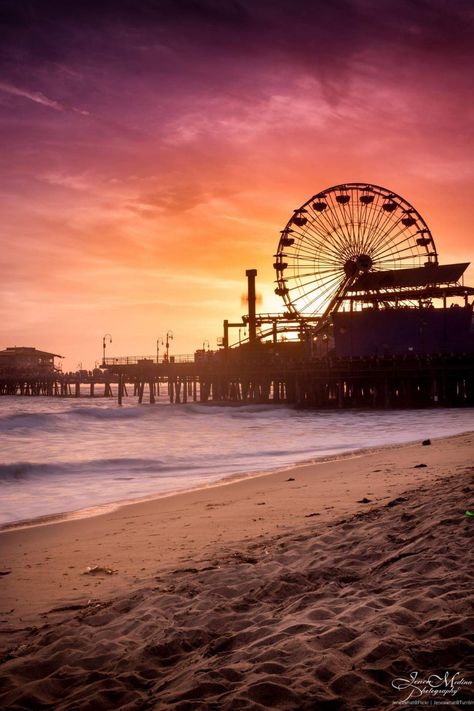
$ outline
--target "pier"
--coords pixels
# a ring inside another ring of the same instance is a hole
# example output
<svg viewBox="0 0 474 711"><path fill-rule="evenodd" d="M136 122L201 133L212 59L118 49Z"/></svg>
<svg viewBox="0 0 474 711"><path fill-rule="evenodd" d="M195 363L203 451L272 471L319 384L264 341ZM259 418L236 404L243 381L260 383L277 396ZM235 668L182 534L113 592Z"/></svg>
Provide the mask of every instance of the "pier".
<svg viewBox="0 0 474 711"><path fill-rule="evenodd" d="M474 406L474 356L449 356L402 358L346 358L298 359L262 350L244 353L232 352L226 355L217 351L209 361L181 363L125 362L106 363L107 370L117 384L117 401L122 404L125 384L130 384L138 403L147 402L154 403L160 392L165 394L170 403L180 404L190 402L222 404L286 404L300 407L327 408L397 408L449 406L447 407Z"/></svg>
<svg viewBox="0 0 474 711"><path fill-rule="evenodd" d="M84 378L74 375L64 375L60 373L53 373L37 374L25 371L26 372L6 373L0 374L0 396L20 396L31 397L38 396L61 397L82 397L86 396L93 397L113 397L112 385L114 381L113 377L107 376Z"/></svg>
<svg viewBox="0 0 474 711"><path fill-rule="evenodd" d="M446 406L451 407L474 406L474 355L439 355L369 358L339 358L333 355L321 358L309 358L296 354L291 344L278 344L277 351L257 342L255 349L247 347L206 353L206 359L189 356L176 357L174 362L156 362L151 358L133 356L107 359L103 365L104 373L101 377L82 378L57 373L39 376L25 373L0 376L0 396L46 396L64 398L95 397L115 398L120 405L126 397L139 403L155 403L159 397L177 405L192 402L221 404L270 403L319 408L401 408Z"/></svg>
<svg viewBox="0 0 474 711"><path fill-rule="evenodd" d="M126 396L135 398L138 404L166 399L175 405L190 402L221 404L266 403L318 408L380 408L453 407L474 406L474 325L472 300L474 289L463 283L468 263L440 265L433 236L420 214L402 197L377 185L352 183L334 186L313 196L294 212L281 234L275 258L276 294L282 297L286 309L281 313L257 313L256 269L247 269L247 312L238 323L224 320L218 351L200 350L189 356L171 356L169 351L174 332L167 330L165 355L160 361L158 339L156 356L106 357L106 346L113 341L109 332L102 339L102 363L88 380L80 373L62 374L53 361L62 356L29 348L8 348L0 353L0 396L116 397L120 406ZM232 333L238 328L239 340L232 344ZM240 336L242 330L249 332L243 342Z"/></svg>

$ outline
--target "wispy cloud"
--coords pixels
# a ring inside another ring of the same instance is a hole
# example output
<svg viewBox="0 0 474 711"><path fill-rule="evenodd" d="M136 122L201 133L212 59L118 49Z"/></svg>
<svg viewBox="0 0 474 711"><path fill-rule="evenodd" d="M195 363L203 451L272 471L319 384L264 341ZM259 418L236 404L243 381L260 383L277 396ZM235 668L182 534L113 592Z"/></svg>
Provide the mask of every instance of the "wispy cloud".
<svg viewBox="0 0 474 711"><path fill-rule="evenodd" d="M30 91L6 83L0 82L0 91L16 96L22 97L34 102L58 111L64 111L65 107L59 102L49 98L41 92Z"/></svg>
<svg viewBox="0 0 474 711"><path fill-rule="evenodd" d="M73 107L69 107L58 101L50 98L41 92L21 88L8 83L0 82L0 91L12 95L21 97L59 112L71 111L84 116L89 116L91 112Z"/></svg>

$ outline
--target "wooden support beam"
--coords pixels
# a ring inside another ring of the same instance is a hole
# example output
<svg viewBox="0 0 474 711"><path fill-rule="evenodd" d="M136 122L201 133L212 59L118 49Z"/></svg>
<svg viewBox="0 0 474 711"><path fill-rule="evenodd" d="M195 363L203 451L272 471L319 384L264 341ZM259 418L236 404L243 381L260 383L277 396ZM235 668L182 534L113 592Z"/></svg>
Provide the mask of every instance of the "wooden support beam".
<svg viewBox="0 0 474 711"><path fill-rule="evenodd" d="M123 375L121 372L118 377L118 406L122 406L123 386Z"/></svg>

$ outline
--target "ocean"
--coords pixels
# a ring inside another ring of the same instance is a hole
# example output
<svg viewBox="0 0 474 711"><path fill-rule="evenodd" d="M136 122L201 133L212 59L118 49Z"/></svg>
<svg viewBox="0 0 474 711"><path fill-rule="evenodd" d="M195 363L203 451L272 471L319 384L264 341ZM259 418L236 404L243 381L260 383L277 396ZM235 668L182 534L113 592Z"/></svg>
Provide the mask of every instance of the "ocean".
<svg viewBox="0 0 474 711"><path fill-rule="evenodd" d="M116 503L207 485L233 475L274 470L320 458L364 449L456 434L474 429L473 409L318 411L268 405L245 405L238 407L210 406L197 404L171 405L164 400L152 405L139 405L130 397L120 409L114 400L82 398L78 399L2 397L0 401L0 525L57 514L88 515L113 508Z"/></svg>

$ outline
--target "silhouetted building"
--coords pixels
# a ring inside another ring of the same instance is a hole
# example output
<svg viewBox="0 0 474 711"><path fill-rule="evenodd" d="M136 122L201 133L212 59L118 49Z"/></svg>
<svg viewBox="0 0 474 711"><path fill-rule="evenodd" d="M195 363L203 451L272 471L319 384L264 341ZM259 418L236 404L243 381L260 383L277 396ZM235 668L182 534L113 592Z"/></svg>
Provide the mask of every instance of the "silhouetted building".
<svg viewBox="0 0 474 711"><path fill-rule="evenodd" d="M62 358L63 356L39 350L33 347L8 347L0 352L0 370L4 372L20 371L25 373L25 371L36 374L41 374L54 373L56 369L55 362L55 358Z"/></svg>
<svg viewBox="0 0 474 711"><path fill-rule="evenodd" d="M472 306L441 309L405 309L401 308L385 309L369 309L352 313L348 312L332 313L334 331L336 354L340 357L395 356L405 355L452 354L474 353L474 336Z"/></svg>

